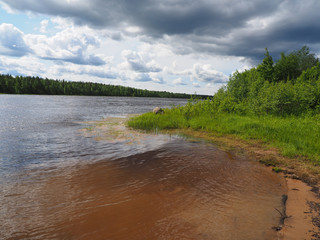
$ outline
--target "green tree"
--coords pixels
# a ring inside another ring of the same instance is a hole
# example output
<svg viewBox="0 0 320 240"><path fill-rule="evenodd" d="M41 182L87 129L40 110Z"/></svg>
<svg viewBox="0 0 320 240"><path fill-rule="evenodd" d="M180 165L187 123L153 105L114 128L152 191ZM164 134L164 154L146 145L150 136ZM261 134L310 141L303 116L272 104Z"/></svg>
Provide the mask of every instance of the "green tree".
<svg viewBox="0 0 320 240"><path fill-rule="evenodd" d="M300 74L305 70L306 70L315 66L319 63L319 59L315 57L315 55L314 53L310 53L310 51L309 47L305 46L304 46L299 50L292 53L297 56L298 60L298 69L300 73Z"/></svg>
<svg viewBox="0 0 320 240"><path fill-rule="evenodd" d="M274 70L274 63L272 58L267 48L265 48L265 57L260 65L258 65L257 69L262 78L270 82L273 80Z"/></svg>
<svg viewBox="0 0 320 240"><path fill-rule="evenodd" d="M302 73L303 71L313 67L317 65L318 62L319 64L319 59L315 57L315 54L311 53L310 52L309 47L305 46L300 49L301 50L291 52L290 54L286 55L283 53L281 53L281 57L275 66L275 75L274 80L277 81L297 79Z"/></svg>

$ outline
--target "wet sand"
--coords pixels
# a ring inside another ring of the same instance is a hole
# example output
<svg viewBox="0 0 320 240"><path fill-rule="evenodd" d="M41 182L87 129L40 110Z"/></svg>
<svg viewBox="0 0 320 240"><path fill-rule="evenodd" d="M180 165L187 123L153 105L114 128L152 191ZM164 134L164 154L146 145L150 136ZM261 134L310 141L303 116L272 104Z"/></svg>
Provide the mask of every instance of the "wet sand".
<svg viewBox="0 0 320 240"><path fill-rule="evenodd" d="M319 239L319 228L313 224L316 219L320 220L319 219L319 208L313 206L319 206L319 200L316 196L311 187L299 180L287 178L288 194L288 199L286 205L286 213L288 217L285 221L283 228L279 233L279 239L288 240Z"/></svg>

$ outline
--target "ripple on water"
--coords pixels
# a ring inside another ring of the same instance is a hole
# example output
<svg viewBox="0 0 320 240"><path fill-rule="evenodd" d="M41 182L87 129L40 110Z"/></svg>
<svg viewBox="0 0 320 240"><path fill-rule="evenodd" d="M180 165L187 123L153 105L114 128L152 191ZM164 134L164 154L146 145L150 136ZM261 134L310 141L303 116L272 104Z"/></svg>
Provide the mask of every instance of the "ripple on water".
<svg viewBox="0 0 320 240"><path fill-rule="evenodd" d="M3 238L12 239L160 239L272 239L276 236L271 228L279 222L280 217L275 208L282 209L281 197L285 190L283 181L279 176L260 165L245 159L238 159L216 148L212 145L201 142L191 142L177 138L157 149L110 160L108 159L91 164L67 166L54 172L50 177L44 178L31 177L25 182L15 183L15 186L7 186L6 194L0 198L0 213L3 219L1 223L1 233Z"/></svg>

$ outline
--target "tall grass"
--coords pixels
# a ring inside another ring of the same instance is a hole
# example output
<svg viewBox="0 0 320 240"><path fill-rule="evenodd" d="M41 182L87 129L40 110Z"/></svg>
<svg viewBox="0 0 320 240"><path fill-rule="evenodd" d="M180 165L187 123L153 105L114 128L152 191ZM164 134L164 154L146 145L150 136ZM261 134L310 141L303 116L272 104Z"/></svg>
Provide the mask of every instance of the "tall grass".
<svg viewBox="0 0 320 240"><path fill-rule="evenodd" d="M214 112L213 101L207 100L195 103L189 102L186 106L169 109L165 109L164 114L159 114L147 113L137 117L133 118L128 121L128 126L139 129L151 131L156 131L168 129L186 129L201 130L221 134L228 134L235 135L244 139L259 139L271 146L277 147L283 155L291 157L298 156L303 156L311 160L316 164L320 164L320 115L311 117L306 116L302 117L292 116L281 117L268 115L262 116L245 116L220 112Z"/></svg>

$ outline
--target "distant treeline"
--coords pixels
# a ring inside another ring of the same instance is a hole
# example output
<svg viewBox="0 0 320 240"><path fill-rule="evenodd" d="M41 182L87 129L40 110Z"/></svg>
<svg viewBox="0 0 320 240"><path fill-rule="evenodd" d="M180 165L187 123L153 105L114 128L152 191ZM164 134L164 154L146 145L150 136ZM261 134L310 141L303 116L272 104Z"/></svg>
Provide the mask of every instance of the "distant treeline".
<svg viewBox="0 0 320 240"><path fill-rule="evenodd" d="M52 95L72 95L95 96L118 96L141 97L149 97L172 98L184 98L188 99L192 96L190 94L176 93L169 92L165 91L152 91L139 89L128 87L88 82L73 82L61 80L57 80L45 79L38 77L30 77L16 76L6 75L0 74L0 93L15 94L29 94ZM197 95L197 97L202 98L206 98L209 96L201 95Z"/></svg>

